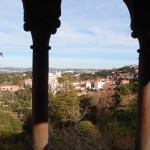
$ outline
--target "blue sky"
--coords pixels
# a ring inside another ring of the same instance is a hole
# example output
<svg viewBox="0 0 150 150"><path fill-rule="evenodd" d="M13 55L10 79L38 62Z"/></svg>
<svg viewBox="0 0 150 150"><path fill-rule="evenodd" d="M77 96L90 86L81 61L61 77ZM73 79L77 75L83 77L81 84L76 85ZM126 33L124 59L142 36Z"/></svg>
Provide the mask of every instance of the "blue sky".
<svg viewBox="0 0 150 150"><path fill-rule="evenodd" d="M138 48L138 44L137 40L131 38L130 21L128 10L122 0L62 0L62 15L60 19L62 23L57 33L51 37L50 45L52 49L49 53L49 66L53 68L82 68L86 69L93 68L101 69L116 68L121 67L127 65L138 64L138 55L136 51ZM32 45L31 33L23 31L23 11L22 4L21 0L0 0L0 51L3 52L4 57L0 59L0 67L4 67L8 66L15 67L32 67L32 51L29 46Z"/></svg>

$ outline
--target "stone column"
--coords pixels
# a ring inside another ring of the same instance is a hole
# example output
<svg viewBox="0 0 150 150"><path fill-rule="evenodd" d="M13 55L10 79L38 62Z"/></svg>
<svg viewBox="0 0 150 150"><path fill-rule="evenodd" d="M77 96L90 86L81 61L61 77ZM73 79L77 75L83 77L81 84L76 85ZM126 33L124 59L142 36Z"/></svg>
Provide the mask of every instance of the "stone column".
<svg viewBox="0 0 150 150"><path fill-rule="evenodd" d="M135 149L138 150L146 150L150 149L150 37L146 37L144 34L145 37L141 37L141 39L139 39L140 47L139 51L138 49L139 55L139 69L138 80L139 84L138 91L138 99L137 118L137 123L136 134L136 138Z"/></svg>
<svg viewBox="0 0 150 150"><path fill-rule="evenodd" d="M139 51L138 49L139 55L139 64L138 83L138 96L137 117L136 127L135 144L135 150L149 150L150 148L150 17L150 12L149 7L148 0L143 1L141 0L124 0L129 10L131 18L131 29L133 30L132 35L133 38L137 38L139 42Z"/></svg>
<svg viewBox="0 0 150 150"><path fill-rule="evenodd" d="M61 0L42 0L44 1L38 0L23 0L24 12L24 22L25 20L24 29L26 31L30 31L32 36L33 45L31 47L33 50L33 76L32 97L32 104L33 136L33 150L44 150L48 149L48 69L49 71L48 50L50 49L49 42L51 34L55 34L56 33L56 29L60 26L60 22L58 18L60 17L61 13L60 7L61 3Z"/></svg>
<svg viewBox="0 0 150 150"><path fill-rule="evenodd" d="M33 144L34 150L39 150L44 149L44 148L48 143L48 71L49 67L48 62L48 52L49 48L48 44L50 36L50 34L45 31L45 32L41 30L37 31L31 31L32 36L33 40L33 46L30 47L33 49L33 78L32 97L32 107L33 127ZM45 37L45 43L42 44L41 42ZM39 39L36 38L39 37ZM39 41L39 42L36 41L40 40Z"/></svg>

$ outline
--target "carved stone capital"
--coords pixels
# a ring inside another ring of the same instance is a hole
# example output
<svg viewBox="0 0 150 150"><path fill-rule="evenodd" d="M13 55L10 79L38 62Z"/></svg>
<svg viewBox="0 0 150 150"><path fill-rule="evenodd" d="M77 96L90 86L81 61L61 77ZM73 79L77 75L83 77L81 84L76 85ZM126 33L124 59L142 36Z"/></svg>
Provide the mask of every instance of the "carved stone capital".
<svg viewBox="0 0 150 150"><path fill-rule="evenodd" d="M25 22L24 26L24 30L27 31L31 31L36 29L34 28L38 28L40 30L46 31L50 33L51 34L55 34L57 30L57 29L60 25L60 21L59 18L61 14L61 7L60 9L61 4L61 0L22 0L24 9L24 22Z"/></svg>
<svg viewBox="0 0 150 150"><path fill-rule="evenodd" d="M133 32L132 31L131 35L133 38L138 38L140 48L139 48L138 52L145 55L150 54L150 16L149 1L147 0L123 0L127 6L128 9L130 14L131 22L131 29Z"/></svg>
<svg viewBox="0 0 150 150"><path fill-rule="evenodd" d="M127 6L128 9L130 14L131 22L131 30L133 31L131 35L134 38L139 38L145 36L150 36L150 18L149 20L150 16L149 1L150 0L123 0Z"/></svg>
<svg viewBox="0 0 150 150"><path fill-rule="evenodd" d="M51 34L55 34L57 30L60 26L60 22L59 18L61 14L61 0L22 0L24 9L24 30L27 31L31 31L32 38L33 42L33 46L30 47L33 49L39 50L43 49L46 50L50 49L49 42Z"/></svg>

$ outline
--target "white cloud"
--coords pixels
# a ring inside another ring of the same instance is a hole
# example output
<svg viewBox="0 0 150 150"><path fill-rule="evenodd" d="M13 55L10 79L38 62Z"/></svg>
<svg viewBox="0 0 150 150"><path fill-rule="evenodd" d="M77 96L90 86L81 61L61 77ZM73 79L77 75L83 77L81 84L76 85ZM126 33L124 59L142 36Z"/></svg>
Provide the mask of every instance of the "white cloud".
<svg viewBox="0 0 150 150"><path fill-rule="evenodd" d="M129 26L130 22L128 10L123 2L124 1L116 0L65 0L62 3L62 16L61 18L62 24L56 35L51 37L50 45L52 46L52 56L55 55L55 58L52 58L53 62L52 61L53 66L61 66L65 68L68 66L73 67L73 66L88 67L105 67L113 65L124 64L129 64L133 62L132 60L135 60L137 56L136 51L138 44L137 40L132 39L130 35L131 31ZM8 66L14 65L31 66L30 61L28 57L26 58L25 50L28 49L30 50L29 46L32 44L31 34L23 31L23 9L22 2L17 0L9 1L11 0L6 0L4 1L0 0L1 4L0 9L0 48L4 49L9 56L11 55L12 51L17 52L22 49L23 53L19 57L9 57L6 59L4 64ZM120 62L119 58L115 57L115 54L121 54L125 56L132 55L132 57L131 61L122 61ZM97 55L103 55L104 58L100 60L95 57ZM89 60L84 58L83 56L88 57L90 54L93 58ZM76 58L70 58L69 59L70 55L76 55ZM112 55L112 58L105 57L107 54ZM64 54L68 55L67 58L63 58ZM22 62L19 64L16 62ZM77 54L79 57L78 59Z"/></svg>
<svg viewBox="0 0 150 150"><path fill-rule="evenodd" d="M106 46L121 46L119 45L126 46L132 46L136 47L138 44L137 45L137 40L131 38L130 34L124 33L126 32L121 32L113 30L110 30L106 28L96 27L86 28L88 29L82 28L84 27L77 28L67 25L63 25L60 30L58 30L56 37L53 37L52 35L52 41L57 44L64 46L73 45L87 46L92 45L93 47L98 45L100 47L105 45ZM91 33L85 33L81 31L89 32Z"/></svg>

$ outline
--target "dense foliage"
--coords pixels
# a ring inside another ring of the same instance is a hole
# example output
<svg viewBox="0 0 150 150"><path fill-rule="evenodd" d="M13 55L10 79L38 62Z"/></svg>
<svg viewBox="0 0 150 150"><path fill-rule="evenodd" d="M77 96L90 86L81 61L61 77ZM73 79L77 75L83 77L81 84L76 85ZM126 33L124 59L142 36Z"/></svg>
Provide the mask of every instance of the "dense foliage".
<svg viewBox="0 0 150 150"><path fill-rule="evenodd" d="M61 77L58 78L58 82L60 83L64 83L73 82L77 79L69 73L63 73Z"/></svg>
<svg viewBox="0 0 150 150"><path fill-rule="evenodd" d="M98 76L96 74L86 73L82 73L80 76L80 80L84 81L87 80L95 80Z"/></svg>
<svg viewBox="0 0 150 150"><path fill-rule="evenodd" d="M22 130L22 121L21 123L18 119L14 118L10 112L3 111L0 107L0 149L3 150L11 150L9 149L16 150L21 150L19 149L25 150L26 148L24 144L23 143L22 132L21 134Z"/></svg>
<svg viewBox="0 0 150 150"><path fill-rule="evenodd" d="M110 74L114 71L112 70L100 70L102 71L98 71L96 74L97 76L106 78L108 75L112 75Z"/></svg>
<svg viewBox="0 0 150 150"><path fill-rule="evenodd" d="M115 149L118 147L122 149L128 149L132 147L133 147L134 143L135 127L136 114L136 110L132 108L126 107L122 108L119 108L114 110L113 114L106 118L104 122L101 126L101 132L104 138L106 143L110 149L114 148Z"/></svg>
<svg viewBox="0 0 150 150"><path fill-rule="evenodd" d="M0 73L0 85L22 85L25 83L21 82L25 79L28 79L32 77L32 72L30 71L22 73Z"/></svg>
<svg viewBox="0 0 150 150"><path fill-rule="evenodd" d="M13 112L16 112L19 116L24 115L26 115L26 112L27 114L30 108L31 110L30 106L31 108L30 104L31 106L31 97L32 97L31 93L31 89L28 89L24 90L19 90L15 92L3 91L5 92L0 93L0 102L3 102L8 105L7 106L5 109L10 110Z"/></svg>
<svg viewBox="0 0 150 150"><path fill-rule="evenodd" d="M79 129L80 131L81 132L85 135L90 136L91 135L95 135L95 136L99 134L99 130L98 129L92 122L88 121L81 121L81 122L77 124L78 131Z"/></svg>
<svg viewBox="0 0 150 150"><path fill-rule="evenodd" d="M65 124L69 122L72 123L77 122L80 117L80 112L79 101L77 99L77 92L72 85L68 84L66 85L58 91L54 97L50 102L49 110L50 120L56 124Z"/></svg>
<svg viewBox="0 0 150 150"><path fill-rule="evenodd" d="M129 86L124 85L120 86L117 86L115 89L114 87L115 93L116 94L112 95L113 100L114 98L115 104L119 104L123 99L124 96L129 95L130 95L131 92L129 88L127 87Z"/></svg>

